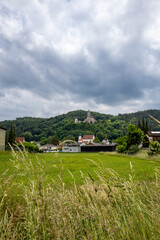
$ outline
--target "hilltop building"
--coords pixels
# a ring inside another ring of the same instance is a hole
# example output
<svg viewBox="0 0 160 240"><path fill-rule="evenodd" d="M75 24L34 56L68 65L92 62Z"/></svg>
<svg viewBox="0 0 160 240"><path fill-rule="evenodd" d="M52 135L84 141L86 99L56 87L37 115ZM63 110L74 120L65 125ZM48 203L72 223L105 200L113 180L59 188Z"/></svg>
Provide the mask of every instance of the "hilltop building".
<svg viewBox="0 0 160 240"><path fill-rule="evenodd" d="M0 151L5 151L5 142L6 134L6 130L7 129L0 127Z"/></svg>
<svg viewBox="0 0 160 240"><path fill-rule="evenodd" d="M81 121L78 121L78 117L77 119L76 117L74 122L77 123Z"/></svg>
<svg viewBox="0 0 160 240"><path fill-rule="evenodd" d="M89 110L88 110L87 114L87 118L84 120L84 124L86 122L91 123L95 123L96 121L92 115L91 117L91 114Z"/></svg>
<svg viewBox="0 0 160 240"><path fill-rule="evenodd" d="M96 121L96 119L92 116L91 115L90 110L88 110L87 114L87 118L83 121L84 123L88 122L89 123L95 123ZM77 124L77 123L82 122L77 119L79 118L75 118L74 122Z"/></svg>

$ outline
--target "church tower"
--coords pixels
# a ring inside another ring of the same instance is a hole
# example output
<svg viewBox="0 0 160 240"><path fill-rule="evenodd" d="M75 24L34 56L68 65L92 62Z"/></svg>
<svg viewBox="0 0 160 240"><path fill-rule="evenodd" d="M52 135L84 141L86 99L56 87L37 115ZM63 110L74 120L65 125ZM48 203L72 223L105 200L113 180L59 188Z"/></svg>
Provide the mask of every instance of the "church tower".
<svg viewBox="0 0 160 240"><path fill-rule="evenodd" d="M93 116L91 116L90 110L88 110L87 114L87 118L82 122L95 123L96 121Z"/></svg>
<svg viewBox="0 0 160 240"><path fill-rule="evenodd" d="M90 110L88 110L87 114L87 118L90 118L91 116Z"/></svg>

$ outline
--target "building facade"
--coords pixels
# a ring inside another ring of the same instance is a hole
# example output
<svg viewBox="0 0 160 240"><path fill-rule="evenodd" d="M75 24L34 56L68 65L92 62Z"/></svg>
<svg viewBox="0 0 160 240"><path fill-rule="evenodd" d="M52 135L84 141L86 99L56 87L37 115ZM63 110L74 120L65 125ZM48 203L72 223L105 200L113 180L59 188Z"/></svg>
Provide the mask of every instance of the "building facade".
<svg viewBox="0 0 160 240"><path fill-rule="evenodd" d="M62 152L67 152L65 153L69 152L71 153L82 152L112 152L116 150L116 145L115 143L109 144L101 144L89 143L91 144L87 144L75 145L67 144L62 147Z"/></svg>
<svg viewBox="0 0 160 240"><path fill-rule="evenodd" d="M93 135L84 135L83 137L79 136L78 141L79 144L86 143L84 144L92 143L93 143L93 142L95 138L95 136Z"/></svg>
<svg viewBox="0 0 160 240"><path fill-rule="evenodd" d="M151 131L147 133L148 136L151 141L158 141L160 144L160 131Z"/></svg>
<svg viewBox="0 0 160 240"><path fill-rule="evenodd" d="M81 147L77 145L78 146L74 145L64 145L62 148L62 152L81 152Z"/></svg>
<svg viewBox="0 0 160 240"><path fill-rule="evenodd" d="M47 145L43 145L39 148L43 151L47 151L45 152L50 151L48 152L53 151L55 151L53 152L57 151L57 146L52 144L45 144Z"/></svg>
<svg viewBox="0 0 160 240"><path fill-rule="evenodd" d="M81 147L81 152L112 152L116 150L116 144L112 143L114 144L101 145L103 144L94 144L92 145L93 144L83 145Z"/></svg>
<svg viewBox="0 0 160 240"><path fill-rule="evenodd" d="M0 126L0 151L5 151L5 145L6 133L6 129L5 128L1 128Z"/></svg>

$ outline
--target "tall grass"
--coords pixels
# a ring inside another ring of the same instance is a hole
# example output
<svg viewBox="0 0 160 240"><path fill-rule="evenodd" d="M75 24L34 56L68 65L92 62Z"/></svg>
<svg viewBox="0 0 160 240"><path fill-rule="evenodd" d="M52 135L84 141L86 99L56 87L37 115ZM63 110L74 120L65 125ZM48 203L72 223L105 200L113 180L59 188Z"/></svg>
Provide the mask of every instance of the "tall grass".
<svg viewBox="0 0 160 240"><path fill-rule="evenodd" d="M0 179L0 239L14 239L18 240L41 239L88 239L92 240L103 239L130 239L138 240L141 239L160 239L160 169L155 169L155 182L136 182L134 179L134 172L131 165L132 173L129 177L129 181L120 178L118 174L110 169L105 169L100 162L97 166L97 171L98 181L93 178L89 173L87 178L81 173L83 180L83 185L80 186L75 184L70 189L66 187L63 178L63 162L61 166L61 171L59 175L59 183L53 182L49 184L43 170L45 162L36 159L37 168L34 168L32 163L26 151L19 150L19 153L13 151L14 160L12 162L15 168L15 174L7 178L3 174ZM25 184L23 180L27 175L30 179L28 184Z"/></svg>

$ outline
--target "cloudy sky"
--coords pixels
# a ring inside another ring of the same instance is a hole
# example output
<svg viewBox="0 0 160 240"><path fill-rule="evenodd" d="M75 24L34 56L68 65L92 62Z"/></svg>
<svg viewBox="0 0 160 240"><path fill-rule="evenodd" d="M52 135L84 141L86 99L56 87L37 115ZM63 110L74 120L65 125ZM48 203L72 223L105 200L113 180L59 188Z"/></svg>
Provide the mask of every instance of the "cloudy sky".
<svg viewBox="0 0 160 240"><path fill-rule="evenodd" d="M61 0L26 0L28 1L17 0L11 1L9 0L1 1L0 2L0 121L6 119L14 119L17 117L29 116L42 117L50 117L73 110L81 109L113 114L136 111L153 108L159 109L160 101L160 0Z"/></svg>

